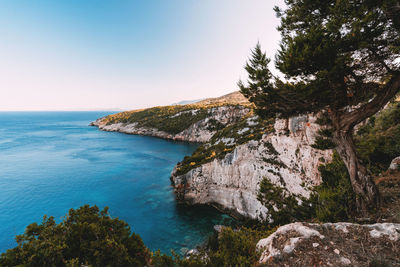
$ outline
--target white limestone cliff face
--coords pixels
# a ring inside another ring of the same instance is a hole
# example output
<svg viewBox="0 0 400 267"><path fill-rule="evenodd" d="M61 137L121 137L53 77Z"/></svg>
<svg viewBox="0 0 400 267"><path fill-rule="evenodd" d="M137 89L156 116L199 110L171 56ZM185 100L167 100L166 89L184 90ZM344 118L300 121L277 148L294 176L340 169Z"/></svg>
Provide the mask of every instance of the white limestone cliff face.
<svg viewBox="0 0 400 267"><path fill-rule="evenodd" d="M183 175L177 176L175 168L170 178L174 186L178 201L190 204L208 204L235 215L247 217L255 219L260 218L267 218L268 211L257 199L260 183L264 177L268 179L273 183L284 187L291 193L307 197L310 193L309 186L320 185L321 179L318 169L321 160L330 161L332 157L332 150L318 150L311 147L320 128L315 119L312 115L292 118L288 120L277 120L274 126L275 132L271 134L265 134L260 141L253 140L238 146L230 153L226 154L223 159L215 159L194 169Z"/></svg>
<svg viewBox="0 0 400 267"><path fill-rule="evenodd" d="M97 126L100 130L107 131L113 131L132 134L151 136L180 141L197 142L208 142L217 131L211 127L214 125L210 122L214 120L225 126L237 121L250 112L249 108L241 106L220 106L218 107L213 107L208 109L208 114L206 118L193 124L188 128L177 134L171 134L164 131L161 131L155 128L139 127L137 122L133 123L122 123L108 124L104 123L103 118L98 119L90 124L92 126ZM194 110L184 111L185 112L196 112L195 108ZM179 112L171 117L176 117L180 115Z"/></svg>

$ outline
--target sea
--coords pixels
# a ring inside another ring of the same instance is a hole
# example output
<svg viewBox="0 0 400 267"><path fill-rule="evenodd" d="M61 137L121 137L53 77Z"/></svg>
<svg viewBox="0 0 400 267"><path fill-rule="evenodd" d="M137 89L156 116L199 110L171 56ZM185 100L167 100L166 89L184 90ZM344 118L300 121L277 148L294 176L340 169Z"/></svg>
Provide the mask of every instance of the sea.
<svg viewBox="0 0 400 267"><path fill-rule="evenodd" d="M132 231L140 235L147 247L154 251L160 249L162 253L171 254L171 249L180 254L204 242L213 231L213 225L232 223L232 219L210 207L187 207L176 204L170 180L170 175L174 165L196 149L196 144L170 141L152 137L124 134L116 132L104 132L95 127L88 126L90 122L114 112L107 111L97 112L0 112L0 253L16 246L15 236L23 233L26 226L34 222L40 223L44 215L53 216L59 223L71 208L78 208L85 204L96 205L101 209L108 205L110 217L122 219L130 225Z"/></svg>

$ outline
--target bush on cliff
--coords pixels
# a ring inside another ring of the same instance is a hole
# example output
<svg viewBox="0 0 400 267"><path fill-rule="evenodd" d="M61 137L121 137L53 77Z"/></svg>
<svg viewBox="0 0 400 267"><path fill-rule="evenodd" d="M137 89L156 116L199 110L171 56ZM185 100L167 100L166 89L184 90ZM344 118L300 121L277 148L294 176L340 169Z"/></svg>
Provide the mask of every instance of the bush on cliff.
<svg viewBox="0 0 400 267"><path fill-rule="evenodd" d="M256 243L262 238L269 235L269 233L265 233L248 228L241 228L238 232L228 227L224 227L218 237L215 249L209 253L209 266L251 266L256 262L260 256L256 249Z"/></svg>
<svg viewBox="0 0 400 267"><path fill-rule="evenodd" d="M116 218L114 219L109 216L107 207L101 212L97 206L84 205L78 209L71 209L62 222L57 224L53 217L44 216L42 224L33 223L27 226L25 233L16 237L18 246L8 250L0 256L0 266L79 266L83 265L98 266L145 266L149 260L150 255L147 249L138 235L131 233L129 225L123 221Z"/></svg>
<svg viewBox="0 0 400 267"><path fill-rule="evenodd" d="M260 254L256 249L256 245L259 240L268 236L276 229L268 230L259 230L243 227L234 231L231 227L223 227L220 233L212 236L208 242L206 249L199 252L200 253L189 257L181 258L175 254L173 258L157 253L153 254L153 265L159 267L170 266L189 267L206 266L210 267L231 266L254 266L258 261Z"/></svg>
<svg viewBox="0 0 400 267"><path fill-rule="evenodd" d="M322 184L316 187L315 190L316 194L313 195L314 201L316 219L321 222L335 222L352 220L355 214L355 195L352 189L348 172L344 163L339 156L335 151L332 162L328 163L324 165L320 165L319 170L321 174Z"/></svg>
<svg viewBox="0 0 400 267"><path fill-rule="evenodd" d="M388 169L389 166L392 159L400 155L400 103L396 102L391 104L377 115L368 120L368 122L358 130L357 135L355 136L357 151L361 159L366 166L373 174L377 174Z"/></svg>
<svg viewBox="0 0 400 267"><path fill-rule="evenodd" d="M354 217L355 195L352 189L347 169L337 153L335 151L332 162L320 166L319 170L321 174L322 181L321 185L315 187L309 199L299 196L291 194L285 188L277 186L265 178L261 182L258 196L258 200L269 210L269 217L267 223L271 226L282 225L297 221L308 221L312 220L322 222L328 222L349 221Z"/></svg>
<svg viewBox="0 0 400 267"><path fill-rule="evenodd" d="M315 209L312 203L313 197L309 200L303 197L294 195L289 192L286 188L280 187L270 182L268 179L264 178L261 182L258 196L258 200L268 209L268 213L269 217L265 219L267 223L272 226L281 225L296 221L301 221L308 220L315 216Z"/></svg>
<svg viewBox="0 0 400 267"><path fill-rule="evenodd" d="M178 176L185 174L191 170L216 159L223 159L227 154L232 152L238 146L246 143L252 140L260 140L264 134L272 133L273 129L274 119L269 119L263 120L250 114L244 117L239 121L223 128L214 134L209 143L199 146L195 152L190 156L186 156L182 161L178 163L176 171L174 174ZM227 140L231 140L231 142L226 142Z"/></svg>

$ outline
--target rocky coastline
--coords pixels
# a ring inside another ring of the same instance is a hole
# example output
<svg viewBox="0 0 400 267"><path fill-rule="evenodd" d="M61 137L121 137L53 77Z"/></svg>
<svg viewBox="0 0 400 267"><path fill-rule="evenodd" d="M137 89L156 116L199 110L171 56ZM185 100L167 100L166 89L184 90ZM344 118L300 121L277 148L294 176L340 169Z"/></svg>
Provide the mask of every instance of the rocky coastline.
<svg viewBox="0 0 400 267"><path fill-rule="evenodd" d="M189 205L209 205L236 218L262 219L268 217L268 210L257 198L261 181L265 178L274 184L287 189L290 194L308 198L313 187L322 183L318 167L323 162L329 162L332 157L332 151L315 149L311 147L321 127L316 121L318 116L311 114L306 116L293 117L287 120L276 120L271 132L267 132L258 139L250 140L234 146L222 157L217 157L194 168L182 174L178 172L179 164L175 166L171 174L171 180L178 203ZM154 127L148 127L140 126L138 122L107 121L107 117L98 119L90 124L97 127L103 131L112 131L158 137L171 140L203 143L206 146L210 146L209 142L218 131L241 121L241 126L234 130L238 136L254 131L250 128L259 123L256 116L252 115L249 107L238 105L225 105L207 108L207 116L197 121L182 131L176 134L160 130ZM191 109L184 111L178 112L168 117L177 119L184 114L196 115L198 109ZM236 142L235 138L222 138L212 141L218 145L222 143L231 145ZM212 128L217 122L220 128Z"/></svg>
<svg viewBox="0 0 400 267"><path fill-rule="evenodd" d="M213 135L217 132L218 128L213 125L218 124L219 127L224 127L235 122L249 113L251 109L243 106L220 106L216 107L211 107L207 109L207 116L204 118L194 123L187 128L180 132L175 134L160 130L154 127L144 127L139 125L139 122L125 122L107 123L104 118L100 118L95 121L90 123L89 125L98 127L101 131L111 131L129 134L141 135L157 137L170 140L191 142L204 143L209 141ZM185 114L181 112L172 115L170 118L178 117ZM198 112L198 109L193 109L185 112L189 112L194 115Z"/></svg>

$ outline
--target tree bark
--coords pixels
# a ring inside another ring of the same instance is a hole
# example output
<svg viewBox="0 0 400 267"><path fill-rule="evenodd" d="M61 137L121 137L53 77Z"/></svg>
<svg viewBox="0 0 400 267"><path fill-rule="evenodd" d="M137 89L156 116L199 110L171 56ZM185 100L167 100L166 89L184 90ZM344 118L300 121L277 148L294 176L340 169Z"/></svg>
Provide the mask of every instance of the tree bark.
<svg viewBox="0 0 400 267"><path fill-rule="evenodd" d="M334 110L329 113L333 124L334 130L333 140L337 146L337 151L344 162L348 170L353 190L356 195L356 208L361 215L366 215L372 211L377 211L380 205L380 197L378 189L373 180L371 175L369 175L367 170L362 164L357 156L356 149L353 138L353 131L355 126L376 113L384 107L400 90L400 72L395 72L389 82L377 93L377 94L371 101L350 112L341 110L341 111Z"/></svg>
<svg viewBox="0 0 400 267"><path fill-rule="evenodd" d="M336 149L342 159L348 170L352 187L354 192L356 195L356 209L359 214L365 216L370 213L377 210L380 206L380 195L378 189L373 180L371 175L369 175L367 170L361 163L357 156L356 149L353 139L352 131L342 131L334 131L333 140L337 146Z"/></svg>

